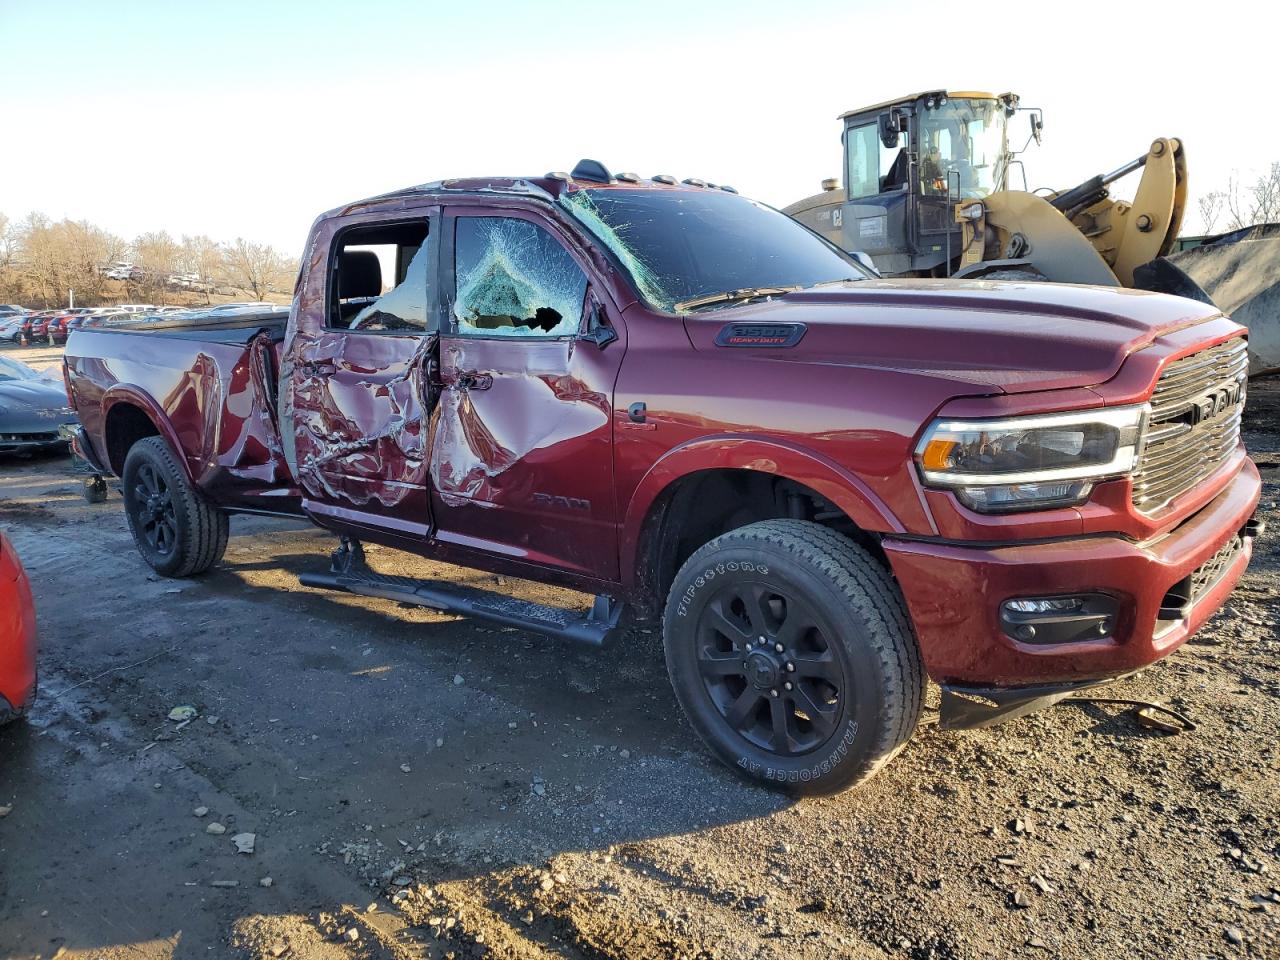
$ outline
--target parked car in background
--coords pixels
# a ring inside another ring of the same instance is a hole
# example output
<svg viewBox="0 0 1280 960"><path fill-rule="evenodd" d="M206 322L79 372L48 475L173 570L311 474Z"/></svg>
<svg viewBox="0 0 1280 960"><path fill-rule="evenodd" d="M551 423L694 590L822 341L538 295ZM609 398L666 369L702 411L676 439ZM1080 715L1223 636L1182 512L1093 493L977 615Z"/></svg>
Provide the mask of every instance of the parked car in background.
<svg viewBox="0 0 1280 960"><path fill-rule="evenodd" d="M79 325L87 319L109 312L111 308L90 308L80 312L64 312L50 318L47 322L45 328L45 339L50 346L65 343L70 330Z"/></svg>
<svg viewBox="0 0 1280 960"><path fill-rule="evenodd" d="M125 281L140 278L143 272L141 269L128 262L116 262L102 272L104 276L109 279Z"/></svg>
<svg viewBox="0 0 1280 960"><path fill-rule="evenodd" d="M35 342L35 328L38 323L43 331L44 326L50 318L59 314L62 310L45 310L29 313L22 317L17 332L17 342L24 346L28 346Z"/></svg>
<svg viewBox="0 0 1280 960"><path fill-rule="evenodd" d="M66 451L67 442L60 429L64 425L75 426L77 417L69 405L65 385L55 368L46 373L42 373L11 357L0 356L0 454Z"/></svg>
<svg viewBox="0 0 1280 960"><path fill-rule="evenodd" d="M148 304L120 304L112 308L114 311L130 313L144 313L151 312L157 309L154 305Z"/></svg>
<svg viewBox="0 0 1280 960"><path fill-rule="evenodd" d="M53 311L37 320L33 324L30 333L31 343L47 343L52 346L56 343L51 327L58 326L70 317L90 315L96 312L97 308L68 308L60 310ZM63 340L65 340L65 330L63 330Z"/></svg>
<svg viewBox="0 0 1280 960"><path fill-rule="evenodd" d="M28 313L27 308L14 304L0 304L0 318L10 315L18 315Z"/></svg>
<svg viewBox="0 0 1280 960"><path fill-rule="evenodd" d="M37 686L37 672L36 661L37 641L35 609L29 580L11 543L0 530L0 726L25 714L35 699Z"/></svg>
<svg viewBox="0 0 1280 960"><path fill-rule="evenodd" d="M26 314L14 314L10 315L0 316L0 343L17 343L20 331L23 327Z"/></svg>

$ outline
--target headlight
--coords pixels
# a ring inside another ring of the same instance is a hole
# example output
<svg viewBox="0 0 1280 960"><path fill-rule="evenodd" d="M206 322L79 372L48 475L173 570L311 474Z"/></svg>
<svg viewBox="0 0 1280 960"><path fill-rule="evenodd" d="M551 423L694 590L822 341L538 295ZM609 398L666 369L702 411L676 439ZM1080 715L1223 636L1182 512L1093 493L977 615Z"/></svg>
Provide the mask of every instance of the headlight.
<svg viewBox="0 0 1280 960"><path fill-rule="evenodd" d="M954 490L963 504L979 512L996 513L1074 505L1086 500L1095 481L1126 474L1132 469L1146 406L1137 406L994 420L939 419L929 426L917 448L915 458L926 486Z"/></svg>

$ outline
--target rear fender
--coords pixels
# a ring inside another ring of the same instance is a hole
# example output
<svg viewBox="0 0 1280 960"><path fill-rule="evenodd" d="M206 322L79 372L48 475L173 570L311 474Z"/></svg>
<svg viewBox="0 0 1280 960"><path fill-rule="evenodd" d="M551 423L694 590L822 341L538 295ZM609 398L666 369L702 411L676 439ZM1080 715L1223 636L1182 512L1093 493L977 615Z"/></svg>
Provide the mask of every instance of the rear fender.
<svg viewBox="0 0 1280 960"><path fill-rule="evenodd" d="M161 436L176 455L175 459L184 473L185 477L194 486L196 482L186 452L170 419L156 401L142 389L131 384L118 383L109 388L103 396L101 403L103 422L103 442L105 449L97 452L102 456L102 460L115 468L115 464L110 464L108 453L110 446L108 442L106 425L112 408L118 404L124 403L140 409L148 418ZM123 468L123 462L118 467Z"/></svg>
<svg viewBox="0 0 1280 960"><path fill-rule="evenodd" d="M876 532L904 532L904 527L881 500L860 479L845 468L808 449L782 441L730 436L715 436L702 438L670 450L652 466L637 486L627 507L620 544L623 574L628 588L635 588L643 534L654 507L665 490L682 478L699 471L732 469L753 470L792 480L816 492L838 507L861 529Z"/></svg>

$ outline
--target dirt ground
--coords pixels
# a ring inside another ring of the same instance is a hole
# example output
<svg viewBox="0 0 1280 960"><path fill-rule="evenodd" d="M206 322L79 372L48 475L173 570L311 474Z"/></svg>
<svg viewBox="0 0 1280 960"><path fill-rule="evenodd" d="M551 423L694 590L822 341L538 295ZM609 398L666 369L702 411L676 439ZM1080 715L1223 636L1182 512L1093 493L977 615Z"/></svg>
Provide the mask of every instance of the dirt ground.
<svg viewBox="0 0 1280 960"><path fill-rule="evenodd" d="M169 581L150 576L129 538L115 491L104 505L86 505L68 457L0 461L0 525L13 540L34 582L41 633L41 695L31 720L0 732L0 856L0 955L13 958L475 958L1003 958L1280 957L1280 631L1280 379L1253 383L1246 440L1267 477L1263 513L1273 528L1227 608L1179 653L1103 695L1163 701L1191 715L1199 728L1176 736L1144 730L1123 705L1066 705L991 730L952 733L925 722L903 754L863 790L800 803L745 783L710 758L681 718L666 678L657 635L636 630L608 653L595 653L386 602L300 588L298 573L326 569L333 538L306 525L236 517L226 561L201 580ZM493 577L374 549L369 559L384 570L493 584ZM502 587L534 599L584 599L509 580ZM253 853L239 853L233 838L253 833ZM187 723L167 719L184 704L198 713ZM56 362L54 351L21 351L28 360Z"/></svg>

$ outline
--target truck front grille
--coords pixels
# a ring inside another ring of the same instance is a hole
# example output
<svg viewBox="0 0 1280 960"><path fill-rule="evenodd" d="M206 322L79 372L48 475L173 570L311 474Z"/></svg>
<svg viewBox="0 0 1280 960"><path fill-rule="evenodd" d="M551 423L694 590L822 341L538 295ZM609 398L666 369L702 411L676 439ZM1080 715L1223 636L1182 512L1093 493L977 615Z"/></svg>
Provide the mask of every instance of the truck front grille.
<svg viewBox="0 0 1280 960"><path fill-rule="evenodd" d="M1248 362L1246 342L1239 337L1170 363L1159 376L1150 404L1151 412L1145 430L1142 447L1133 476L1133 503L1140 512L1149 513L1158 510L1205 479L1230 455L1239 442L1241 418L1244 409Z"/></svg>
<svg viewBox="0 0 1280 960"><path fill-rule="evenodd" d="M1237 533L1223 547L1186 577L1169 589L1162 601L1156 624L1155 636L1159 637L1190 616L1192 608L1214 588L1218 585L1244 548L1244 538Z"/></svg>
<svg viewBox="0 0 1280 960"><path fill-rule="evenodd" d="M1190 599L1193 604L1198 601L1218 583L1244 546L1243 538L1239 534L1230 540L1212 557L1193 572L1190 579Z"/></svg>

